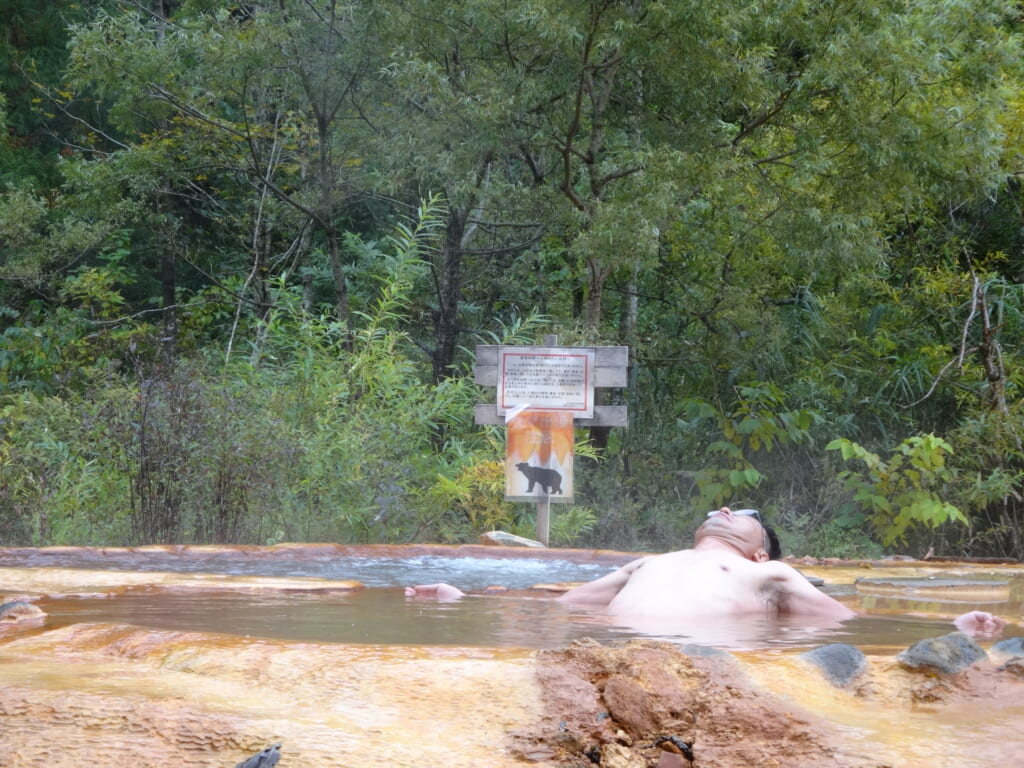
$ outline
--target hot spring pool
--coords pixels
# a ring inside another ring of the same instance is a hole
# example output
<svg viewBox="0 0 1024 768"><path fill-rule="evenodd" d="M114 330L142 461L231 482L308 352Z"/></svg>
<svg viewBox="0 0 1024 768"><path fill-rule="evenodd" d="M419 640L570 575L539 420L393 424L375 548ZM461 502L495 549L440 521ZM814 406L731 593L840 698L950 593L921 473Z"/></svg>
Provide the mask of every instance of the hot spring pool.
<svg viewBox="0 0 1024 768"><path fill-rule="evenodd" d="M0 550L0 598L29 597L48 615L31 623L0 623L0 730L4 735L3 766L41 768L57 765L126 764L146 768L234 765L270 744L283 743L286 762L325 768L419 766L522 768L523 758L506 749L512 734L544 726L561 693L545 699L539 687L553 656L569 667L588 654L647 669L649 643L606 647L607 641L654 637L684 646L687 655L732 651L725 659L700 659L718 691L744 677L750 686L704 699L705 683L696 683L689 702L709 708L692 734L699 765L895 766L954 765L972 768L1017 764L1023 715L1018 679L997 670L994 657L957 686L908 673L893 656L918 640L952 632L951 617L973 608L987 609L1013 622L1003 637L1023 634L1024 570L1018 565L996 568L914 562L830 563L802 560L793 564L861 614L841 624L814 627L802 621L733 616L658 629L634 627L550 599L557 591L531 586L589 580L633 559L636 554L578 551L516 551L478 547L341 547L330 544L272 547L147 547L129 550L73 548ZM837 690L801 658L801 651L835 642L851 643L868 655L868 677L853 690ZM453 603L404 596L403 586L444 580L476 593ZM778 725L794 711L793 730L780 749ZM513 590L505 595L484 592L492 584ZM557 716L549 724L556 739L562 732ZM570 645L586 637L606 645ZM743 759L721 751L745 749ZM746 721L736 714L746 701ZM565 765L546 759L536 765Z"/></svg>
<svg viewBox="0 0 1024 768"><path fill-rule="evenodd" d="M1023 611L1024 572L1009 570L1009 591L998 604L968 603L930 595L862 594L854 587L859 574L833 568L809 569L825 581L824 589L861 612L860 617L834 626L809 626L807 621L756 616L695 623L683 628L626 626L597 612L573 610L542 592L524 592L535 585L587 581L603 575L634 556L629 554L546 550L542 552L475 547L294 547L150 547L134 549L67 548L0 550L0 565L10 582L14 574L59 576L64 587L49 589L37 603L46 612L48 629L82 622L126 624L148 628L296 641L384 645L555 648L586 636L601 641L651 636L680 643L734 649L806 648L841 641L865 648L897 651L923 638L950 632L949 618L977 606L1010 617ZM404 597L404 586L445 581L471 592L497 584L519 592L515 596L475 595L450 603ZM356 580L368 588L352 592L295 588L312 579L330 583ZM102 573L108 584L118 584L118 573L133 574L129 586L98 590L88 586L95 573ZM282 587L253 590L235 587L247 577L274 577ZM224 577L224 583L204 581L200 587L186 579L185 574ZM886 569L885 576L917 575L920 569ZM983 585L993 574L968 574ZM0 586L5 593L18 592L16 582ZM179 583L165 577L167 573L184 575ZM1024 629L1012 627L1007 634L1024 633ZM152 584L139 575L154 574Z"/></svg>

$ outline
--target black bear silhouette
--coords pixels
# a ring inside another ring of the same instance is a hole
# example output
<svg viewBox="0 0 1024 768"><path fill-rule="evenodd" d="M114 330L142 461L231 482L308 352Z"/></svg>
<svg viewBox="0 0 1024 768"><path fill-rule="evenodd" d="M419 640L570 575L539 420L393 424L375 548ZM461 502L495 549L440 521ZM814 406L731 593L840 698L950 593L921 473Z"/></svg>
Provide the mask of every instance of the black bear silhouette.
<svg viewBox="0 0 1024 768"><path fill-rule="evenodd" d="M525 462L516 464L516 468L524 474L528 481L527 493L532 493L536 484L540 484L545 494L562 493L561 483L562 479L562 475L555 470L547 468L532 466Z"/></svg>

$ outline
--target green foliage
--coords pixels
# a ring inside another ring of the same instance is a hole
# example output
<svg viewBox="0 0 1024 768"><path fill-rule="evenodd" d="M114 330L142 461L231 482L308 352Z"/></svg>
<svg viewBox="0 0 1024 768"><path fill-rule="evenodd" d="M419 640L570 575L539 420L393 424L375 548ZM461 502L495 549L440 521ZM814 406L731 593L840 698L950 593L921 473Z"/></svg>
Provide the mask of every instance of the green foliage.
<svg viewBox="0 0 1024 768"><path fill-rule="evenodd" d="M127 526L126 488L114 465L104 453L108 447L97 409L86 403L27 393L6 398L0 410L0 540L6 544L96 544L130 541Z"/></svg>
<svg viewBox="0 0 1024 768"><path fill-rule="evenodd" d="M903 441L888 462L855 443L845 439L834 440L825 448L839 451L844 461L854 459L862 461L866 467L861 471L843 471L840 476L846 488L852 495L852 503L866 514L868 520L886 545L905 541L910 530L917 526L927 526L933 529L950 521L966 525L969 521L960 510L942 499L943 491L952 478L945 461L953 449L946 441L933 435L911 436Z"/></svg>
<svg viewBox="0 0 1024 768"><path fill-rule="evenodd" d="M474 542L481 533L498 530L529 538L536 538L534 513L529 505L505 501L505 464L500 458L465 464L451 479L440 474L430 496L430 504L438 511L436 529L442 541L459 542ZM585 506L558 504L551 507L549 538L551 546L572 546L580 543L599 524L595 511Z"/></svg>
<svg viewBox="0 0 1024 768"><path fill-rule="evenodd" d="M3 497L12 500L0 513L8 537L40 543L73 533L92 542L247 541L257 543L284 538L356 541L399 541L437 533L432 490L456 460L472 463L473 449L462 437L476 392L468 382L453 380L437 387L424 383L408 355L410 347L396 324L421 250L429 244L433 214L425 207L418 223L401 229L390 250L392 280L384 281L366 326L353 335L329 315L308 314L285 286L276 310L261 329L258 355L214 368L179 362L177 367L147 375L143 365L128 386L112 386L95 374L92 389L69 401L50 396L9 401L4 423ZM116 310L119 302L109 300L109 276L87 269L74 280L74 296L93 308Z"/></svg>
<svg viewBox="0 0 1024 768"><path fill-rule="evenodd" d="M281 489L286 498L284 529L289 536L308 538L320 534L351 541L406 540L430 530L437 517L427 502L439 475L447 475L449 462L467 449L464 441L456 437L472 410L473 388L465 380L452 380L433 387L422 380L408 355L409 343L397 322L411 286L410 275L417 272L421 250L428 245L436 222L429 204L413 226L401 226L391 243L389 275L370 311L361 315L366 323L352 333L330 316L305 314L294 295L282 296L264 328L258 372L271 379L277 400L272 411L288 415L301 430L296 436L299 455L295 462L298 475Z"/></svg>
<svg viewBox="0 0 1024 768"><path fill-rule="evenodd" d="M782 537L783 551L792 552L821 552L833 557L848 559L880 559L886 551L865 529L863 515L845 510L841 510L839 516L806 532L798 530L795 536L788 528Z"/></svg>
<svg viewBox="0 0 1024 768"><path fill-rule="evenodd" d="M803 444L809 440L812 428L821 421L821 415L809 409L785 410L785 396L778 388L768 383L737 387L737 403L729 413L724 413L706 400L691 397L680 404L684 416L677 419L678 428L685 431L708 431L712 438L718 435L723 439L711 439L705 450L706 454L717 459L719 463L697 470L695 480L697 490L693 501L697 508L713 509L737 499L750 498L765 478L755 465L758 454L769 454L777 447Z"/></svg>
<svg viewBox="0 0 1024 768"><path fill-rule="evenodd" d="M963 420L949 435L950 443L956 447L955 461L950 461L957 471L959 480L952 498L958 506L971 516L972 528L950 542L950 547L971 553L980 552L1013 558L1022 548L1024 505L1021 501L1024 496L1024 410L1019 399L1004 412L981 412Z"/></svg>
<svg viewBox="0 0 1024 768"><path fill-rule="evenodd" d="M34 391L49 391L58 387L69 373L69 367L65 365L63 350L81 336L84 331L84 324L81 317L73 313L48 311L44 313L43 308L37 304L20 313L10 310L6 313L9 319L16 319L18 323L9 325L0 336L0 384L6 390L28 389Z"/></svg>
<svg viewBox="0 0 1024 768"><path fill-rule="evenodd" d="M122 289L134 282L125 263L131 252L122 236L122 243L100 254L101 266L81 267L65 279L58 294L63 303L48 305L36 300L20 311L7 307L7 314L13 320L0 335L0 384L9 389L27 389L41 393L81 389L93 376L101 376L129 362L129 358L142 359L152 344L151 326L124 316L125 302Z"/></svg>
<svg viewBox="0 0 1024 768"><path fill-rule="evenodd" d="M0 141L0 396L5 416L0 534L24 541L280 540L321 537L355 541L466 540L487 520L531 534L529 516L508 511L488 479L500 440L471 423L472 405L485 399L468 376L474 342L538 343L549 332L569 343L630 345L629 387L607 399L630 406L631 425L577 456L580 508L558 512L552 527L607 546L664 548L684 543L703 511L724 502L758 505L790 533L792 546L870 553L866 532L893 546L923 534L952 551L1024 555L1020 399L1024 334L1020 248L1021 49L1010 0L716 3L442 2L246 3L244 18L214 0L175 2L168 20L137 4L12 1L0 46L13 66L1 73L6 133ZM839 487L825 444L862 449L858 460L893 453ZM972 527L933 524L960 519L943 502L969 515ZM957 449L914 441L931 433Z"/></svg>
<svg viewBox="0 0 1024 768"><path fill-rule="evenodd" d="M431 495L431 503L437 510L443 510L445 541L473 541L481 533L497 530L533 537L536 532L528 531L523 518L524 507L504 500L505 486L505 463L498 458L461 466L454 477L448 478L440 475Z"/></svg>
<svg viewBox="0 0 1024 768"><path fill-rule="evenodd" d="M597 513L589 507L576 505L571 505L565 510L560 508L553 510L550 523L549 541L552 546L570 547L579 545L591 531L597 527L598 521Z"/></svg>
<svg viewBox="0 0 1024 768"><path fill-rule="evenodd" d="M47 97L49 90L57 86L67 59L68 26L84 21L105 4L104 0L81 2L73 0L5 0L2 7L4 22L0 35L0 131L0 192L9 187L38 191L59 182L56 170L62 135L74 122L55 112Z"/></svg>

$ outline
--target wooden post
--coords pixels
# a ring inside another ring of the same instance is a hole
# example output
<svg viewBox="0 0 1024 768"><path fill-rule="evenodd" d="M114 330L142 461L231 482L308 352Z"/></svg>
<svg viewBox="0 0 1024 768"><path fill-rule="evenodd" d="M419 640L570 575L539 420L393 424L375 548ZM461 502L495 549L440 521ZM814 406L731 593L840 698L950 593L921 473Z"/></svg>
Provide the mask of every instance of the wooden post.
<svg viewBox="0 0 1024 768"><path fill-rule="evenodd" d="M549 498L545 498L536 502L536 532L537 540L541 542L545 547L549 546L550 528L550 502Z"/></svg>
<svg viewBox="0 0 1024 768"><path fill-rule="evenodd" d="M549 547L550 529L550 497L545 497L536 501L536 518L535 523L537 540L541 542L545 547ZM556 334L550 334L545 336L545 345L549 347L558 347L558 338Z"/></svg>

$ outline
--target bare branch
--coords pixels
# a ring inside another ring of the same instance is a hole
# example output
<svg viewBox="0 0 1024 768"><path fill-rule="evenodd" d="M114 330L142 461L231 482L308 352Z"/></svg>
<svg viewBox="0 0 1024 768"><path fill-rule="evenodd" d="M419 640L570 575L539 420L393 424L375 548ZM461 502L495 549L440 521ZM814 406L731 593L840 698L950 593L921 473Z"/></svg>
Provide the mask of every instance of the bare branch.
<svg viewBox="0 0 1024 768"><path fill-rule="evenodd" d="M922 397L908 404L899 406L902 408L908 409L916 406L931 397L944 375L958 360L952 359L943 367L934 379L930 388ZM970 352L977 351L973 347Z"/></svg>
<svg viewBox="0 0 1024 768"><path fill-rule="evenodd" d="M967 353L967 338L971 324L977 312L978 300L979 279L973 272L972 268L973 283L971 307L969 314L963 326L961 340L960 350L956 361L959 368L963 370L964 361ZM971 352L976 351L972 347Z"/></svg>

